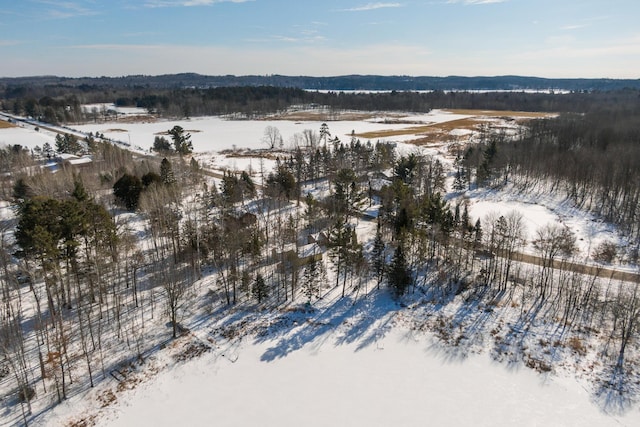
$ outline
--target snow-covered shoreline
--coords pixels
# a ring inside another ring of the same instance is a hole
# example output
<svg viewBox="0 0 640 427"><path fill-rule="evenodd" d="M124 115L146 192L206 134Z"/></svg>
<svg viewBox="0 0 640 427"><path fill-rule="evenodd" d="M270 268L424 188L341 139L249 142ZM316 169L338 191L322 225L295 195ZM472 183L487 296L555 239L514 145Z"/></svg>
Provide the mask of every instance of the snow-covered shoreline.
<svg viewBox="0 0 640 427"><path fill-rule="evenodd" d="M58 406L37 421L37 425L61 424L93 413L98 426L111 427L138 425L210 425L315 426L338 425L371 426L473 425L488 426L571 426L639 425L640 413L636 407L618 413L604 401L597 401L590 383L563 370L547 373L536 372L519 363L498 363L486 352L466 351L441 343L429 332L417 331L397 317L400 307L385 295L373 293L369 301L341 302L323 311L286 315L288 325L270 328L268 333L237 336L229 340L201 340L207 330L196 330L174 342L174 348L160 351L139 367L141 373L151 372L150 377L128 389L120 390L118 381L110 378L101 385L96 399L76 396ZM211 343L211 350L184 362L175 362L175 354L188 343L200 341ZM363 305L374 304L379 317L371 318L362 311ZM105 402L108 390L116 390L113 401ZM263 322L271 315L266 313Z"/></svg>

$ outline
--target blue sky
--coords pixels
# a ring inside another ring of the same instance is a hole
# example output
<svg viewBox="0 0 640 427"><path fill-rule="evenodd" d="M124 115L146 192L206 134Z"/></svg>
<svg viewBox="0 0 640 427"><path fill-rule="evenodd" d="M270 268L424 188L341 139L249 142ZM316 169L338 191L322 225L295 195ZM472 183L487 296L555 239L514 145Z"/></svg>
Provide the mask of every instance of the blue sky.
<svg viewBox="0 0 640 427"><path fill-rule="evenodd" d="M113 76L191 72L213 75L276 74L326 76L350 74L417 75L443 76L452 75L479 76L513 74L546 77L583 77L640 78L640 0L373 0L314 1L268 0L66 0L0 0L0 76L54 75L69 76Z"/></svg>

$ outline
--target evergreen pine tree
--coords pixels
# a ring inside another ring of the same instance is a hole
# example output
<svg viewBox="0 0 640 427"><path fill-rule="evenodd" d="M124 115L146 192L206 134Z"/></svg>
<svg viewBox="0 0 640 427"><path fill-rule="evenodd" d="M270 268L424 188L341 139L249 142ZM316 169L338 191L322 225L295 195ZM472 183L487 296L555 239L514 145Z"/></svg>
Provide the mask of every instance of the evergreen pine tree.
<svg viewBox="0 0 640 427"><path fill-rule="evenodd" d="M372 265L374 273L376 278L377 288L379 289L382 281L386 265L385 254L385 244L383 240L381 229L381 221L379 217L378 219L376 233L373 245L372 254Z"/></svg>
<svg viewBox="0 0 640 427"><path fill-rule="evenodd" d="M388 276L389 285L393 293L394 297L398 298L405 294L412 282L411 274L407 263L402 245L399 245L394 254L393 259L389 267Z"/></svg>
<svg viewBox="0 0 640 427"><path fill-rule="evenodd" d="M163 184L168 185L173 185L176 181L172 168L170 161L166 157L162 159L160 167L160 176Z"/></svg>
<svg viewBox="0 0 640 427"><path fill-rule="evenodd" d="M320 271L321 269L318 261L314 257L304 268L303 276L302 291L306 298L308 303L311 303L313 297L319 297L320 289L320 280L321 276Z"/></svg>
<svg viewBox="0 0 640 427"><path fill-rule="evenodd" d="M259 304L268 297L268 293L269 289L262 275L258 273L255 278L254 285L252 291L253 295L257 300Z"/></svg>

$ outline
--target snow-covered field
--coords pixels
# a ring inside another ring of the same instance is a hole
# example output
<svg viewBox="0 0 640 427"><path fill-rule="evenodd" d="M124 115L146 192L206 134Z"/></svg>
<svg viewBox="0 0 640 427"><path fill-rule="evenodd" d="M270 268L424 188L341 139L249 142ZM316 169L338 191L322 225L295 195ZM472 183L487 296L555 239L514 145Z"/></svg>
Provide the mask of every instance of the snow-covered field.
<svg viewBox="0 0 640 427"><path fill-rule="evenodd" d="M244 345L237 350L235 364L219 354L210 355L162 374L130 395L126 403L113 409L118 418L105 420L101 426L161 425L276 426L324 426L333 425L366 426L540 426L577 425L581 426L638 425L640 416L618 417L606 415L590 402L589 394L577 383L566 379L547 378L525 368L510 369L491 361L487 355L473 356L465 360L448 360L446 354L398 331L372 345L358 350L358 344L335 346L331 343L312 343L298 351L270 361L263 360L278 343L270 342Z"/></svg>
<svg viewBox="0 0 640 427"><path fill-rule="evenodd" d="M268 147L264 140L264 130L269 126L277 128L282 136L285 148L291 147L293 136L309 129L318 133L322 122L318 121L258 120L229 120L219 117L199 117L185 120L160 121L145 123L112 122L74 126L75 129L85 132L98 132L108 138L125 142L148 149L152 147L155 136L159 135L177 125L190 132L195 152L207 152L231 149L264 149ZM352 132L359 133L406 128L407 124L384 123L382 117L376 117L365 121L327 121L332 137L338 137L343 142L348 143ZM441 123L469 116L435 110L427 114L406 116L406 120L427 124L434 123ZM403 135L385 139L396 141L404 141L415 139L417 135Z"/></svg>
<svg viewBox="0 0 640 427"><path fill-rule="evenodd" d="M19 145L32 149L37 146L42 147L44 143L48 143L53 147L55 147L55 133L43 130L37 131L31 127L27 128L19 127L12 127L8 128L0 128L0 146Z"/></svg>

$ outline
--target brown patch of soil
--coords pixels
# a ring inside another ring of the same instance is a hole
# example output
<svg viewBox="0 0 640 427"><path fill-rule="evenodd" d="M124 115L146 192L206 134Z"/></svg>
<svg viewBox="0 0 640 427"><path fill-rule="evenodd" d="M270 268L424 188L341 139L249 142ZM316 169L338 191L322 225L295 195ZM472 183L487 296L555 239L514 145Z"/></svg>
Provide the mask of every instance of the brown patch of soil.
<svg viewBox="0 0 640 427"><path fill-rule="evenodd" d="M185 344L182 350L178 355L174 355L174 359L179 362L188 360L199 357L206 352L210 351L212 349L208 345L199 341L194 341Z"/></svg>
<svg viewBox="0 0 640 427"><path fill-rule="evenodd" d="M491 128L499 128L504 121L524 121L539 118L553 117L556 114L551 113L483 110L442 110L453 114L464 115L472 115L472 117L451 120L446 122L427 124L416 126L411 126L401 129L389 129L377 131L359 133L355 136L365 139L372 139L408 135L416 135L417 138L408 142L415 145L431 145L443 142L443 139L447 138L451 139L450 132L458 129L475 131L479 131L482 127L487 125ZM402 120L393 121L389 120L384 123L403 123ZM496 123L491 123L495 119Z"/></svg>
<svg viewBox="0 0 640 427"><path fill-rule="evenodd" d="M513 111L503 110L485 110L463 109L445 109L444 111L454 114L467 115L491 117L502 118L502 117L519 118L545 118L558 116L556 113L536 112Z"/></svg>
<svg viewBox="0 0 640 427"><path fill-rule="evenodd" d="M154 122L158 121L156 117L151 115L134 115L130 116L122 116L117 119L117 122L128 123L137 123Z"/></svg>
<svg viewBox="0 0 640 427"><path fill-rule="evenodd" d="M453 129L460 129L477 130L481 122L475 118L464 118L446 122L417 126L412 126L402 129L392 129L368 132L356 134L359 138L372 139L405 135L415 135L420 137L411 142L419 145L430 144L436 142L441 142L443 136L448 135Z"/></svg>
<svg viewBox="0 0 640 427"><path fill-rule="evenodd" d="M154 135L161 136L169 136L169 130L165 131L163 131L154 133ZM198 133L202 132L201 130L193 129L184 129L184 132L189 133Z"/></svg>
<svg viewBox="0 0 640 427"><path fill-rule="evenodd" d="M111 405L117 401L117 398L114 392L110 389L108 389L98 395L97 399L100 404L102 408L107 407Z"/></svg>
<svg viewBox="0 0 640 427"><path fill-rule="evenodd" d="M7 122L9 121L0 120L0 129L6 128L10 128L15 127L17 126L12 123Z"/></svg>
<svg viewBox="0 0 640 427"><path fill-rule="evenodd" d="M336 111L318 110L316 111L305 111L285 112L275 116L266 117L265 120L276 120L299 121L359 121L371 119L380 116L381 113L372 112L350 111ZM391 113L383 113L385 116L396 117L400 118L403 115Z"/></svg>
<svg viewBox="0 0 640 427"><path fill-rule="evenodd" d="M279 156L282 157L286 155L286 153L277 153L254 151L236 152L225 150L220 152L229 158L262 158L272 160L276 160Z"/></svg>
<svg viewBox="0 0 640 427"><path fill-rule="evenodd" d="M91 415L89 416L88 416L77 419L72 420L66 423L66 427L90 427L96 425L96 415Z"/></svg>

